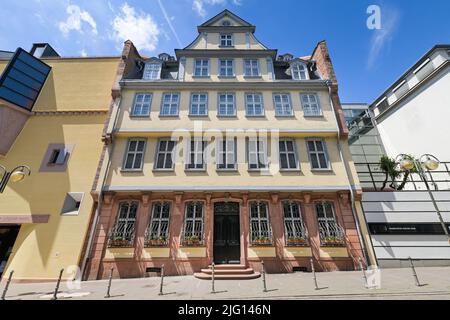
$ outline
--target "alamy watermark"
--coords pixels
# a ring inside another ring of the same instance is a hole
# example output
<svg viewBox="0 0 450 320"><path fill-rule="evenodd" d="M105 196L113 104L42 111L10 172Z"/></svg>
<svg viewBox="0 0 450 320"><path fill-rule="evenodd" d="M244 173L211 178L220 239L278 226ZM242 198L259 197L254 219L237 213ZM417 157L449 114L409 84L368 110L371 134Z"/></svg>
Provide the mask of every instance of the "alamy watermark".
<svg viewBox="0 0 450 320"><path fill-rule="evenodd" d="M380 6L376 5L370 5L367 9L367 11L366 11L369 16L366 23L368 29L371 30L380 30L382 27L381 14L381 10Z"/></svg>

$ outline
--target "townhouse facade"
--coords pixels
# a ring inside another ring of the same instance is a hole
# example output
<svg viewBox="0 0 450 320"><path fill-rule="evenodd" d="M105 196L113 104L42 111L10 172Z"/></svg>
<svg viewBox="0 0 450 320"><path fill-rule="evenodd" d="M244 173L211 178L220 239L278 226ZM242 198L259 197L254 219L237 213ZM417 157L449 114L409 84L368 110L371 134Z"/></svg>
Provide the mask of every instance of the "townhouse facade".
<svg viewBox="0 0 450 320"><path fill-rule="evenodd" d="M291 54L278 55L277 50L269 49L256 39L254 26L229 11L225 10L198 27L199 36L186 48L175 50L176 58L164 53L152 58L143 58L130 41L126 41L122 56L124 73L120 83L120 93L113 105L105 139L107 146L92 195L98 203L87 243L86 268L83 272L85 279L101 279L109 276L110 269L114 267L114 277L143 277L150 268L164 265L165 273L171 275L194 274L200 278L208 278L208 265L225 264L244 270L242 277L258 277L262 259L268 272L288 272L311 269L311 259L318 270L353 270L361 260L368 265L375 263L359 201L361 195L358 180L348 148L347 131L339 101L337 83L326 43L320 42L309 57L295 58Z"/></svg>
<svg viewBox="0 0 450 320"><path fill-rule="evenodd" d="M0 70L2 74L0 81L0 179L3 183L0 192L0 272L5 279L13 272L13 281L45 281L57 279L61 269L64 269L62 279L76 279L94 204L90 193L103 146L101 139L111 102L111 92L121 57L99 57L95 58L61 57L49 44L35 44L30 52L19 48L16 52L4 52L0 57Z"/></svg>

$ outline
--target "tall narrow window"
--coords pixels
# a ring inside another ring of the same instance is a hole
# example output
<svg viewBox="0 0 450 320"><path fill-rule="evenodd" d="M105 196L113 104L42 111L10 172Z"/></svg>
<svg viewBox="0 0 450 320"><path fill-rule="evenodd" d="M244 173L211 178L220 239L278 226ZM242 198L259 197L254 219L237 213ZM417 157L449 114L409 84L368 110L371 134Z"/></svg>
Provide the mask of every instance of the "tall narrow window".
<svg viewBox="0 0 450 320"><path fill-rule="evenodd" d="M258 93L248 93L250 94L246 94L245 98L246 106L246 115L249 116L263 116L264 114L263 101L262 94Z"/></svg>
<svg viewBox="0 0 450 320"><path fill-rule="evenodd" d="M308 236L306 227L303 221L301 208L300 203L292 201L282 201L284 218L285 233L286 241L288 245L306 245Z"/></svg>
<svg viewBox="0 0 450 320"><path fill-rule="evenodd" d="M296 63L291 66L291 68L292 78L295 80L308 80L309 78L307 69L305 65L305 64L300 63Z"/></svg>
<svg viewBox="0 0 450 320"><path fill-rule="evenodd" d="M160 115L165 116L174 116L178 115L179 109L179 97L180 97L179 93L165 93L164 95L163 93Z"/></svg>
<svg viewBox="0 0 450 320"><path fill-rule="evenodd" d="M186 169L189 170L204 170L206 167L205 154L206 142L201 139L195 138L188 141L188 149Z"/></svg>
<svg viewBox="0 0 450 320"><path fill-rule="evenodd" d="M209 76L209 60L207 59L195 59L194 66L194 76L201 77L205 77Z"/></svg>
<svg viewBox="0 0 450 320"><path fill-rule="evenodd" d="M152 99L152 94L140 93L139 93L135 95L135 98L133 107L131 115L139 117L140 116L148 116L150 112L150 108Z"/></svg>
<svg viewBox="0 0 450 320"><path fill-rule="evenodd" d="M333 244L343 244L344 238L344 232L342 228L336 221L333 203L329 201L321 201L315 203L315 208L317 216L319 227L319 234L322 244L332 245Z"/></svg>
<svg viewBox="0 0 450 320"><path fill-rule="evenodd" d="M250 233L251 243L254 245L260 245L269 244L272 242L271 229L269 223L269 216L267 202L254 201L250 203Z"/></svg>
<svg viewBox="0 0 450 320"><path fill-rule="evenodd" d="M256 59L245 59L244 62L244 75L250 77L256 77L260 75L259 68L259 61Z"/></svg>
<svg viewBox="0 0 450 320"><path fill-rule="evenodd" d="M301 94L301 98L302 106L304 113L305 116L320 116L322 115L322 111L320 106L319 101L317 94Z"/></svg>
<svg viewBox="0 0 450 320"><path fill-rule="evenodd" d="M146 140L142 139L131 139L128 143L124 166L123 167L124 170L141 170L143 165L144 151L145 153Z"/></svg>
<svg viewBox="0 0 450 320"><path fill-rule="evenodd" d="M157 148L157 152L155 165L155 169L166 170L172 170L174 166L174 160L173 162L174 155L174 151L176 142L172 140L167 139L163 139L159 141Z"/></svg>
<svg viewBox="0 0 450 320"><path fill-rule="evenodd" d="M280 168L285 170L289 170L298 169L298 164L296 151L295 144L295 140L291 139L281 139L279 142L279 150Z"/></svg>
<svg viewBox="0 0 450 320"><path fill-rule="evenodd" d="M119 211L115 224L110 234L109 241L109 247L129 247L133 245L135 234L135 226L138 203L134 201L130 202L124 202L120 204Z"/></svg>
<svg viewBox="0 0 450 320"><path fill-rule="evenodd" d="M187 202L185 208L185 219L183 236L184 244L189 245L195 245L200 244L203 240L203 231L204 207L202 202L197 202L193 201L191 202Z"/></svg>
<svg viewBox="0 0 450 320"><path fill-rule="evenodd" d="M220 59L219 62L219 75L223 77L233 77L234 75L234 63L232 59Z"/></svg>
<svg viewBox="0 0 450 320"><path fill-rule="evenodd" d="M191 96L190 115L197 116L202 116L207 115L208 111L207 104L208 106L208 94L206 93L193 93Z"/></svg>
<svg viewBox="0 0 450 320"><path fill-rule="evenodd" d="M159 245L165 245L167 244L169 225L171 205L170 202L155 202L152 207L152 212L151 219L150 223L146 232L145 243L146 246Z"/></svg>
<svg viewBox="0 0 450 320"><path fill-rule="evenodd" d="M329 169L330 165L329 164L325 147L325 143L323 140L319 139L309 139L311 140L307 140L307 145L312 169Z"/></svg>
<svg viewBox="0 0 450 320"><path fill-rule="evenodd" d="M233 35L231 34L220 34L220 46L223 47L229 47L233 46Z"/></svg>
<svg viewBox="0 0 450 320"><path fill-rule="evenodd" d="M259 170L268 168L267 145L266 141L261 139L249 138L248 141L248 164L250 170Z"/></svg>
<svg viewBox="0 0 450 320"><path fill-rule="evenodd" d="M221 116L233 116L236 114L235 103L235 95L232 93L222 93L218 95L218 115Z"/></svg>
<svg viewBox="0 0 450 320"><path fill-rule="evenodd" d="M147 62L145 65L144 69L143 78L145 80L155 80L160 79L161 69L161 64L159 63L153 63Z"/></svg>
<svg viewBox="0 0 450 320"><path fill-rule="evenodd" d="M217 139L217 170L233 170L237 168L237 164L236 143L237 145L236 139L232 138L225 139Z"/></svg>
<svg viewBox="0 0 450 320"><path fill-rule="evenodd" d="M288 94L274 94L274 100L275 112L276 116L290 116L294 113L293 112L291 104L290 95Z"/></svg>

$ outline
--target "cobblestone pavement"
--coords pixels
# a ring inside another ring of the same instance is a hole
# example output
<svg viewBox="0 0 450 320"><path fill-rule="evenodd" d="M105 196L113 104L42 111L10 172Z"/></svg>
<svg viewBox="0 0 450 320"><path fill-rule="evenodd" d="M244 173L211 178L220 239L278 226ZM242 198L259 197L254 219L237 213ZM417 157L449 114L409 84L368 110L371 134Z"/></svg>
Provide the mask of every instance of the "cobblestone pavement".
<svg viewBox="0 0 450 320"><path fill-rule="evenodd" d="M215 293L211 293L211 281L201 280L188 276L166 277L164 281L163 295L159 295L160 283L160 277L152 277L136 279L116 279L112 281L110 299L131 299L135 300L158 299L324 299L441 299L450 300L450 267L429 267L425 268L416 268L420 286L416 285L411 269L382 269L380 273L381 277L380 288L367 289L362 271L317 273L317 291L311 273L271 274L266 275L267 292L263 292L263 283L262 278L242 281L235 280L215 281ZM58 299L84 300L105 299L108 280L95 281L81 282L79 289L73 289L66 281L61 282ZM12 282L6 295L6 300L47 300L52 298L56 283L47 283L21 284ZM4 281L0 286L1 293L5 285Z"/></svg>

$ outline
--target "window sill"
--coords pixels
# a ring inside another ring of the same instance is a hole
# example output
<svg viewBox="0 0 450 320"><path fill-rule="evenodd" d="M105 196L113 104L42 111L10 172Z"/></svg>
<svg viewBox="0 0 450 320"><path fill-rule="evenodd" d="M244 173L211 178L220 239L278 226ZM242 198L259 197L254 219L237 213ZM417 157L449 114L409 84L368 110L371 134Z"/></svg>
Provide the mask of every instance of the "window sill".
<svg viewBox="0 0 450 320"><path fill-rule="evenodd" d="M311 169L311 172L321 172L330 173L334 171L330 168L325 168L327 169Z"/></svg>
<svg viewBox="0 0 450 320"><path fill-rule="evenodd" d="M317 115L308 115L304 114L304 117L307 118L324 118L324 115L323 114Z"/></svg>
<svg viewBox="0 0 450 320"><path fill-rule="evenodd" d="M172 169L152 169L152 172L173 172L175 171L174 168L170 168Z"/></svg>
<svg viewBox="0 0 450 320"><path fill-rule="evenodd" d="M294 114L284 115L280 114L276 114L275 117L278 118L295 118L295 115Z"/></svg>
<svg viewBox="0 0 450 320"><path fill-rule="evenodd" d="M217 114L217 117L220 118L237 118L237 115L236 114L230 115L225 115Z"/></svg>
<svg viewBox="0 0 450 320"><path fill-rule="evenodd" d="M184 171L188 173L191 172L195 173L202 172L203 172L203 173L207 171L206 166L205 168L197 169L185 168L185 170Z"/></svg>
<svg viewBox="0 0 450 320"><path fill-rule="evenodd" d="M143 172L143 169L121 169L120 172L123 173L139 173Z"/></svg>
<svg viewBox="0 0 450 320"><path fill-rule="evenodd" d="M265 118L265 114L261 114L263 115L246 115L247 118Z"/></svg>
<svg viewBox="0 0 450 320"><path fill-rule="evenodd" d="M150 114L146 115L131 115L131 113L129 117L131 118L138 119L146 118L150 118Z"/></svg>
<svg viewBox="0 0 450 320"><path fill-rule="evenodd" d="M216 171L219 172L224 173L228 172L232 173L234 172L238 172L238 169L236 168L230 169L222 168L224 169L220 168L216 168Z"/></svg>
<svg viewBox="0 0 450 320"><path fill-rule="evenodd" d="M228 76L223 75L219 75L218 78L221 79L236 79L236 75Z"/></svg>
<svg viewBox="0 0 450 320"><path fill-rule="evenodd" d="M206 114L197 114L199 115L195 114L189 114L188 117L197 118L205 118L209 116L208 113Z"/></svg>
<svg viewBox="0 0 450 320"><path fill-rule="evenodd" d="M253 76L248 75L244 75L244 77L242 78L247 79L262 79L262 76L261 75Z"/></svg>
<svg viewBox="0 0 450 320"><path fill-rule="evenodd" d="M178 118L179 116L179 114L173 115L161 115L160 113L159 118Z"/></svg>
<svg viewBox="0 0 450 320"><path fill-rule="evenodd" d="M302 172L301 169L297 168L293 169L284 169L280 168L279 171L282 172L288 172L286 173L292 172L296 172L300 173Z"/></svg>
<svg viewBox="0 0 450 320"><path fill-rule="evenodd" d="M204 76L192 75L192 78L195 79L210 79L210 75Z"/></svg>
<svg viewBox="0 0 450 320"><path fill-rule="evenodd" d="M248 172L258 172L256 173L265 172L269 172L269 169L267 168L263 168L261 169L247 169Z"/></svg>
<svg viewBox="0 0 450 320"><path fill-rule="evenodd" d="M224 49L228 48L232 49L236 47L234 45L228 46L219 45L218 47L221 48L226 48Z"/></svg>

